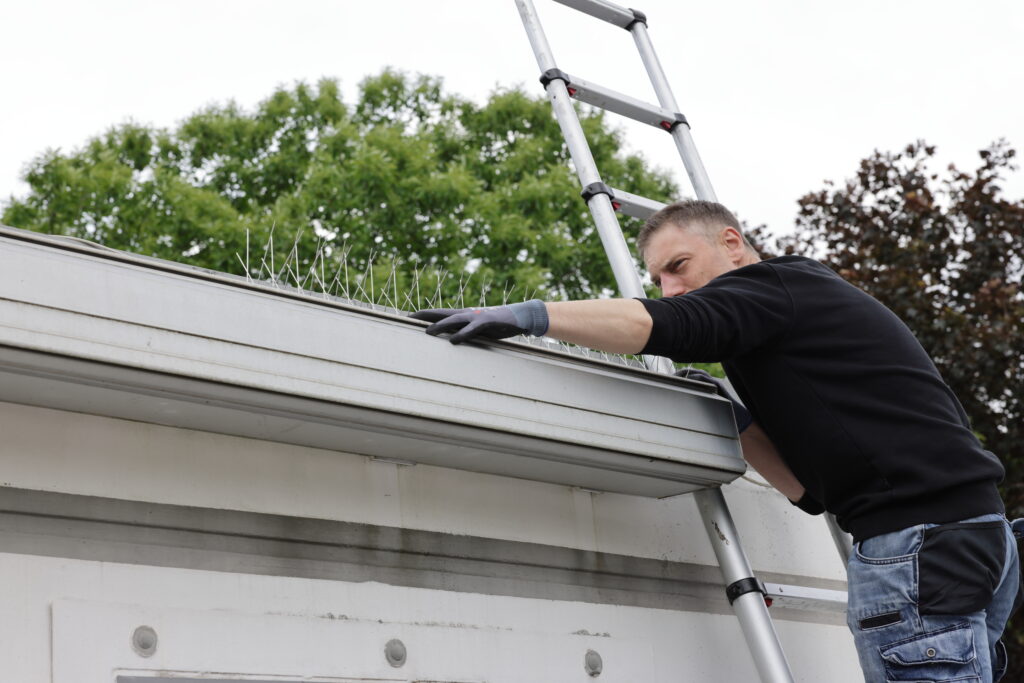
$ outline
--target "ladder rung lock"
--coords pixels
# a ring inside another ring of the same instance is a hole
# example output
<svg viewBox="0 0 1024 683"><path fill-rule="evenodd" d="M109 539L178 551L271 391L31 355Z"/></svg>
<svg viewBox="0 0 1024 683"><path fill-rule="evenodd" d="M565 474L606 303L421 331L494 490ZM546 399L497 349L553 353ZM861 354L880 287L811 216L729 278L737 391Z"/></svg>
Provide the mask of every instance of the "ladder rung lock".
<svg viewBox="0 0 1024 683"><path fill-rule="evenodd" d="M551 69L542 74L541 81L545 86L555 79L564 81L571 97L580 101L658 128L671 131L680 123L690 126L683 114L650 104L615 91L570 75L558 69Z"/></svg>
<svg viewBox="0 0 1024 683"><path fill-rule="evenodd" d="M540 83L546 88L551 81L556 80L561 80L566 84L567 88L570 92L570 95L574 94L574 89L570 89L569 86L571 80L568 74L561 70L556 68L552 68L543 72L539 79Z"/></svg>
<svg viewBox="0 0 1024 683"><path fill-rule="evenodd" d="M614 200L615 197L614 192L609 186L602 182L597 182L587 185L581 192L581 196L588 204L591 198L598 194L604 194L608 196L610 200Z"/></svg>
<svg viewBox="0 0 1024 683"><path fill-rule="evenodd" d="M631 8L626 8L604 0L554 0L559 3L596 18L624 29L630 30L635 23L642 23L646 26L647 20L644 13Z"/></svg>

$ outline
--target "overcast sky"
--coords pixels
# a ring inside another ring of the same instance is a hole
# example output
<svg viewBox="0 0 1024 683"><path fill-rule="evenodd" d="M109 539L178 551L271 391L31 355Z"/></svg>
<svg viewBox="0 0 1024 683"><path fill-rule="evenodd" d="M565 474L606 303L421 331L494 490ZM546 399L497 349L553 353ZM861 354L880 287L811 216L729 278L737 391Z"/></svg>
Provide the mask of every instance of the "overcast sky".
<svg viewBox="0 0 1024 683"><path fill-rule="evenodd" d="M792 225L798 198L826 180L851 177L859 160L876 149L895 150L920 137L939 147L942 163L973 168L978 150L1001 136L1024 148L1024 1L899 0L848 2L629 0L648 14L650 34L720 199L748 221L785 233ZM169 127L204 105L231 99L250 108L282 84L337 77L350 103L360 80L387 67L442 76L449 90L482 102L495 88L521 85L539 95L538 69L512 0L367 0L362 2L310 0L137 0L0 0L0 112L0 202L28 191L19 178L25 164L48 147L70 150L112 125L126 120ZM653 102L654 96L629 34L547 0L535 0L560 67L572 74ZM692 194L669 136L654 129L624 122L630 144L654 164L677 173L685 193ZM1024 197L1024 173L1018 172L1006 188L1013 197Z"/></svg>

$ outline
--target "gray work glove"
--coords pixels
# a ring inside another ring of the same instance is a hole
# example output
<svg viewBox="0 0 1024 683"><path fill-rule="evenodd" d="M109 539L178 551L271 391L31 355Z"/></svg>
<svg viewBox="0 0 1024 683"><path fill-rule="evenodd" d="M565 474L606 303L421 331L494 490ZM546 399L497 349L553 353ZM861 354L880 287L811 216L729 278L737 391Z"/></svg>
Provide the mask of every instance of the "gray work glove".
<svg viewBox="0 0 1024 683"><path fill-rule="evenodd" d="M744 432L753 422L752 414L729 392L724 382L703 370L695 368L686 368L673 374L679 377L713 384L718 389L718 393L732 402L735 419L739 433Z"/></svg>
<svg viewBox="0 0 1024 683"><path fill-rule="evenodd" d="M427 334L435 336L440 334L453 333L449 340L453 345L474 339L479 336L491 339L501 339L522 334L542 336L547 332L549 322L545 303L538 298L525 302L495 307L452 309L429 309L417 311L409 317L434 323L426 329Z"/></svg>

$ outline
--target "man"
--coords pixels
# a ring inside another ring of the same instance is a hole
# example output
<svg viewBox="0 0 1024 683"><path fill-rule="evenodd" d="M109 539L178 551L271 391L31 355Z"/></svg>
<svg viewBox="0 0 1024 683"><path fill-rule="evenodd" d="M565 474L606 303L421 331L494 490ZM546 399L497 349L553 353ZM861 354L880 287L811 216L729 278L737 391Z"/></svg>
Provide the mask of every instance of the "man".
<svg viewBox="0 0 1024 683"><path fill-rule="evenodd" d="M848 618L866 680L998 680L1006 668L1005 650L999 641L1020 585L1018 552L996 486L1005 472L997 459L978 444L963 410L912 333L892 312L820 263L792 255L763 261L743 237L738 220L723 205L702 201L673 203L649 219L638 237L640 255L665 298L544 303L538 300L494 308L420 311L414 317L434 321L428 334L452 333L452 344L480 337L500 338L522 333L547 336L604 351L666 356L680 362L720 362L754 421L737 416L745 458L791 501L809 513L832 512L857 543L848 567L849 591Z"/></svg>

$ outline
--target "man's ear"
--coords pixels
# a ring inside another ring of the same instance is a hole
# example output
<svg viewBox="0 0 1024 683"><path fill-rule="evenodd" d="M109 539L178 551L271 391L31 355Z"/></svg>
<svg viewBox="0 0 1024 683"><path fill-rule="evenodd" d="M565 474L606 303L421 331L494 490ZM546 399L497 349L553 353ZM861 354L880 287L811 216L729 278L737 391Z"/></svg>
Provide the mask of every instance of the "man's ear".
<svg viewBox="0 0 1024 683"><path fill-rule="evenodd" d="M743 238L739 231L728 225L720 234L720 239L731 259L738 261L742 257L746 250L746 246Z"/></svg>

